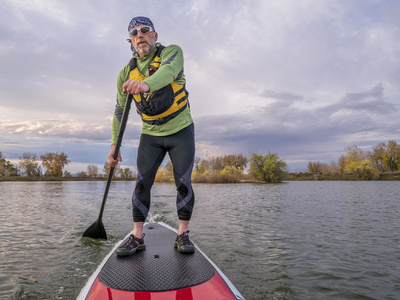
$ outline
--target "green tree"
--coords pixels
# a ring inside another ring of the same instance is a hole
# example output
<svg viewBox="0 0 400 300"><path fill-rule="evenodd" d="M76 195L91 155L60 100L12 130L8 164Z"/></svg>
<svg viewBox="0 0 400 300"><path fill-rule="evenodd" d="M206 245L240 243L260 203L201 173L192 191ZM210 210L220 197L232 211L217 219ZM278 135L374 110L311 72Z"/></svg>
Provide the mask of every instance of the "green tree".
<svg viewBox="0 0 400 300"><path fill-rule="evenodd" d="M1 172L2 171L4 162L6 161L4 157L3 159L3 155L1 151L0 154L0 174Z"/></svg>
<svg viewBox="0 0 400 300"><path fill-rule="evenodd" d="M6 160L3 164L4 175L7 176L18 176L18 168L13 164L10 161ZM40 175L40 167L38 167L37 170Z"/></svg>
<svg viewBox="0 0 400 300"><path fill-rule="evenodd" d="M4 163L7 161L5 160L7 159L3 158L2 152L0 152L0 177L5 176L6 176L5 173Z"/></svg>
<svg viewBox="0 0 400 300"><path fill-rule="evenodd" d="M274 183L281 182L283 179L287 170L287 163L280 159L279 158L278 154L274 153L270 153L266 155L261 155L254 153L252 153L249 160L250 162L250 166L249 170L252 175L259 180L265 181L269 183Z"/></svg>
<svg viewBox="0 0 400 300"><path fill-rule="evenodd" d="M67 158L69 157L63 152L59 153L57 152L55 153L46 153L40 156L42 160L42 164L43 166L46 170L45 174L46 176L50 176L61 177L63 174L63 170L65 166L66 165L70 162Z"/></svg>
<svg viewBox="0 0 400 300"><path fill-rule="evenodd" d="M129 169L131 168L121 168L118 170L120 175L121 179L127 180L128 179L132 179L133 177L133 172Z"/></svg>
<svg viewBox="0 0 400 300"><path fill-rule="evenodd" d="M111 168L108 162L105 162L103 167L104 177L106 179L108 178L109 174ZM114 168L113 177L116 174L118 174L118 171L120 167L120 164L117 164Z"/></svg>

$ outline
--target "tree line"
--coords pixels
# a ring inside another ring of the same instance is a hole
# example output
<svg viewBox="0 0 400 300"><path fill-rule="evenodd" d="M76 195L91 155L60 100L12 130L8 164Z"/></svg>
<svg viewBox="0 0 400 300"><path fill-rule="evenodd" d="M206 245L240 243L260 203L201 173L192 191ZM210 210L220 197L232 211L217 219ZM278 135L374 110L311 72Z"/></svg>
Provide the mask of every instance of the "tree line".
<svg viewBox="0 0 400 300"><path fill-rule="evenodd" d="M280 182L284 179L287 172L287 164L279 158L279 154L271 153L264 155L253 153L248 158L241 153L202 159L197 156L194 161L194 169L192 175L192 182L197 183L234 183L250 181L261 181L271 183L275 183ZM157 173L156 177L156 181L161 182L174 182L172 162L168 162L166 165L161 167ZM248 166L248 173L245 172Z"/></svg>
<svg viewBox="0 0 400 300"><path fill-rule="evenodd" d="M0 152L0 178L19 177L39 178L40 177L71 178L72 174L69 172L64 170L66 165L70 163L68 155L63 152L60 153L56 152L51 152L43 154L39 156L37 154L26 152L20 156L16 165L13 164L3 156L2 152ZM85 179L90 178L104 178L106 179L109 173L110 167L106 161L103 168L104 175L99 173L99 168L95 165L92 164L88 165L86 171L77 172L76 177ZM114 170L113 174L123 180L129 180L134 179L134 173L128 168L123 168L119 165L117 165Z"/></svg>
<svg viewBox="0 0 400 300"><path fill-rule="evenodd" d="M17 165L12 164L12 163L4 158L2 152L0 152L0 177L24 176L31 177L47 176L60 177L63 175L63 170L66 165L70 162L67 156L64 152L59 153L57 152L55 153L51 152L43 154L39 156L37 154L29 153L27 152L22 154L18 161ZM41 161L41 167L40 164L39 157L40 157Z"/></svg>
<svg viewBox="0 0 400 300"><path fill-rule="evenodd" d="M390 140L386 143L382 142L373 147L371 151L364 151L356 145L345 147L345 153L340 156L337 162L332 162L329 164L318 161L310 161L307 165L308 173L324 175L351 175L358 179L365 180L371 180L378 179L382 174L400 172L400 145L394 140Z"/></svg>
<svg viewBox="0 0 400 300"><path fill-rule="evenodd" d="M86 173L84 170L78 173L77 172L77 177L82 178L97 178L101 177L105 179L109 176L110 170L111 168L107 161L105 162L103 167L103 171L104 175L99 173L99 168L95 165L88 165ZM130 168L122 168L119 164L115 166L113 175L114 177L118 176L122 180L131 180L136 178L136 176Z"/></svg>
<svg viewBox="0 0 400 300"><path fill-rule="evenodd" d="M306 179L311 179L303 173L288 173L287 164L277 153L259 154L253 153L248 157L240 153L207 158L203 159L196 157L193 163L192 181L196 183L233 183L251 181L261 181L271 183L276 183L285 180L297 180L302 176ZM306 174L316 179L324 179L320 176L328 176L327 179L347 179L370 180L379 179L382 174L393 173L400 173L400 146L395 140L390 140L386 143L382 142L373 147L371 151L364 151L356 145L345 147L345 153L340 156L336 162L326 163L318 161L308 161ZM18 165L14 165L4 158L0 151L0 177L20 176L35 177L41 176L64 177L73 177L68 172L64 172L64 167L70 162L66 153L47 153L40 155L41 166L37 154L25 153L18 159ZM103 167L104 175L99 173L99 168L95 165L88 165L87 169L77 174L78 178L107 178L110 168L107 161ZM156 182L174 182L173 169L172 163L170 161L159 168L156 177ZM130 169L116 165L113 176L118 176L122 180L130 180L135 179L137 174Z"/></svg>

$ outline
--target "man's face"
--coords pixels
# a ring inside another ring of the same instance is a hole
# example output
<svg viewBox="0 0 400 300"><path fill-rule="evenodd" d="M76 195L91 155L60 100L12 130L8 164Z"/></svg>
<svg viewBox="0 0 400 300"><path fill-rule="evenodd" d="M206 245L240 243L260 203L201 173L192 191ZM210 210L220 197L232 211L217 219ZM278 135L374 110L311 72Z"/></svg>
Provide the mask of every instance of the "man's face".
<svg viewBox="0 0 400 300"><path fill-rule="evenodd" d="M145 34L142 34L140 30L138 30L138 32L137 36L131 36L130 40L131 40L133 46L138 53L140 57L145 57L151 54L155 47L158 36L157 32L151 31ZM136 29L146 26L144 25L139 25L135 27Z"/></svg>

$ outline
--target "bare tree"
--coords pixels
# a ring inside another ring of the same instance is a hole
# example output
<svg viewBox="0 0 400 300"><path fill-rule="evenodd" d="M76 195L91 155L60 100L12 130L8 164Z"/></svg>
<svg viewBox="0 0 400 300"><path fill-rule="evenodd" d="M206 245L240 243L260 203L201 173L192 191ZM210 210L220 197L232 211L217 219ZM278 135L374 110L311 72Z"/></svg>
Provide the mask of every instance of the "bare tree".
<svg viewBox="0 0 400 300"><path fill-rule="evenodd" d="M90 164L89 166L88 164L87 171L87 176L90 177L97 177L98 175L98 167L95 165Z"/></svg>
<svg viewBox="0 0 400 300"><path fill-rule="evenodd" d="M19 159L18 163L22 173L27 174L25 175L29 177L34 176L38 176L40 175L39 162L36 154L26 152L22 154L22 155Z"/></svg>
<svg viewBox="0 0 400 300"><path fill-rule="evenodd" d="M103 167L104 177L107 178L108 178L109 174L111 168L108 162L105 162L104 166ZM117 164L114 168L113 176L114 175L119 173L117 172L120 167L120 164Z"/></svg>

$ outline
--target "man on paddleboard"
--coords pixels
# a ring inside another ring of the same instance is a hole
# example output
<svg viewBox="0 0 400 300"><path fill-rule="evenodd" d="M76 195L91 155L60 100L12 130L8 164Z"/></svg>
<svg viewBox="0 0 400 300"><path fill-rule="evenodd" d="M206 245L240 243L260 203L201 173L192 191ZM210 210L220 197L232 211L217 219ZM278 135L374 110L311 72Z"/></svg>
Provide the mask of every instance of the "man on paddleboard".
<svg viewBox="0 0 400 300"><path fill-rule="evenodd" d="M126 242L119 246L115 253L119 256L129 256L140 250L144 250L146 246L144 241L143 226L150 208L150 193L157 171L168 151L172 163L175 182L177 189L177 208L179 220L178 234L173 246L180 252L194 253L194 245L190 242L188 226L192 213L195 199L191 183L191 175L193 167L195 151L194 126L189 107L183 64L183 54L181 48L176 45L164 46L157 42L158 35L152 22L149 18L140 16L132 19L128 27L133 58L119 73L117 83L117 102L112 124L112 143L108 161L110 165L114 166L122 161L120 152L116 161L113 157L123 110L128 94L132 94L137 111L143 122L137 157L138 176L132 199L133 203L133 218L134 226L133 233Z"/></svg>

